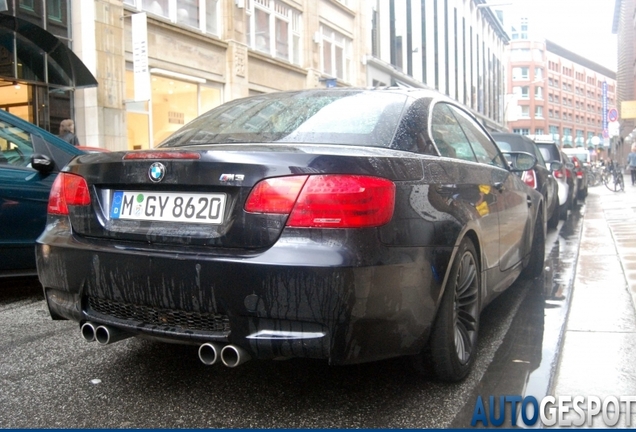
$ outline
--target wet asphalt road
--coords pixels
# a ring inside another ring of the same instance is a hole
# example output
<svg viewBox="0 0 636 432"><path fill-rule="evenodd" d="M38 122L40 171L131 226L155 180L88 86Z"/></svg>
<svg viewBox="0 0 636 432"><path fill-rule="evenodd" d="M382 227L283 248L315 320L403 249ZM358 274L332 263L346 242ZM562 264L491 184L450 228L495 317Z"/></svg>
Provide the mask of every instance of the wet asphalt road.
<svg viewBox="0 0 636 432"><path fill-rule="evenodd" d="M312 360L252 361L233 369L221 365L205 366L198 359L196 347L186 347L132 338L105 347L81 339L78 325L68 321L51 321L37 279L0 280L0 428L426 428L469 427L477 396L504 395L533 395L539 399L549 392L557 359L560 336L564 330L578 250L583 206L555 231L548 232L544 277L532 282L518 281L483 311L477 361L467 380L457 384L444 384L414 373L407 358L346 367L329 367L325 362Z"/></svg>

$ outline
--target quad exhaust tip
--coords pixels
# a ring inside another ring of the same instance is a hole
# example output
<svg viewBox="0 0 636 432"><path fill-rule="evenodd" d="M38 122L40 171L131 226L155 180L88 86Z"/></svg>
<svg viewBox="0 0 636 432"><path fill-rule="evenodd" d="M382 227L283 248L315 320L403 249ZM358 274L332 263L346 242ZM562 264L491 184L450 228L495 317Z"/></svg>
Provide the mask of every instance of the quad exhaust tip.
<svg viewBox="0 0 636 432"><path fill-rule="evenodd" d="M82 337L88 342L92 342L96 340L95 337L96 328L94 324L90 322L84 322L86 323L82 324L80 328Z"/></svg>
<svg viewBox="0 0 636 432"><path fill-rule="evenodd" d="M80 328L82 337L89 342L97 341L100 344L104 345L114 343L130 337L133 335L131 334L115 328L104 325L100 325L90 322L85 322Z"/></svg>
<svg viewBox="0 0 636 432"><path fill-rule="evenodd" d="M228 367L235 367L251 359L251 357L246 350L234 345L229 345L223 346L220 344L212 342L201 344L198 351L199 358L204 365L212 365L221 362Z"/></svg>

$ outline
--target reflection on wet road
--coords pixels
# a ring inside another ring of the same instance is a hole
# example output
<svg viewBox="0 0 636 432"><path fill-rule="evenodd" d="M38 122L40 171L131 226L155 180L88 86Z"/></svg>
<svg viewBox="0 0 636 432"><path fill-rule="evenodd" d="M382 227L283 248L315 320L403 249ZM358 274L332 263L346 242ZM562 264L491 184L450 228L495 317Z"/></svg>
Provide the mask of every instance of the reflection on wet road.
<svg viewBox="0 0 636 432"><path fill-rule="evenodd" d="M66 321L52 321L47 313L38 282L31 280L2 290L0 296L0 428L271 428L392 428L469 427L477 395L534 395L539 398L546 394L556 361L559 336L564 330L578 250L582 216L577 212L557 232L551 231L546 247L549 252L543 279L533 282L519 281L489 305L483 314L477 361L474 370L465 381L455 384L440 383L414 373L407 358L346 367L330 367L322 361L292 360L284 362L252 361L233 369L220 366L205 367L197 358L197 348L166 344L133 338L106 347L88 343L81 338L76 324Z"/></svg>

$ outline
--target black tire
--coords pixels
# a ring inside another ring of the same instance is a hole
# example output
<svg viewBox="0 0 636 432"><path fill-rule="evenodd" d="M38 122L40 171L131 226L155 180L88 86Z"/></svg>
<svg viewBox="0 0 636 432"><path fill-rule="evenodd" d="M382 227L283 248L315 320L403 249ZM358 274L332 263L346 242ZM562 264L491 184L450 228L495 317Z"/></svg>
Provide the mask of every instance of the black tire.
<svg viewBox="0 0 636 432"><path fill-rule="evenodd" d="M481 283L479 261L474 245L470 239L464 238L459 247L451 268L449 277L437 314L430 338L430 352L433 370L438 379L449 382L455 382L465 378L470 371L476 355L480 313L480 299Z"/></svg>
<svg viewBox="0 0 636 432"><path fill-rule="evenodd" d="M536 220L534 229L529 261L527 265L522 272L521 277L525 279L534 279L540 276L543 271L545 263L545 226L543 220L543 212L540 210Z"/></svg>

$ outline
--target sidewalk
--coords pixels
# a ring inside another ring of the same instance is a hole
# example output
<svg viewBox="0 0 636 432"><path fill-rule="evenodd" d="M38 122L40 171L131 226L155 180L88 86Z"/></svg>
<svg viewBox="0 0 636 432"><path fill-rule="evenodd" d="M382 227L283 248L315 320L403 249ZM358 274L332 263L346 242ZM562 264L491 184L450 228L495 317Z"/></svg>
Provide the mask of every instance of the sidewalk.
<svg viewBox="0 0 636 432"><path fill-rule="evenodd" d="M596 396L600 397L636 395L636 189L627 173L626 177L625 193L611 192L604 185L589 188L582 230L582 235L570 309L554 389L554 396ZM625 425L622 418L618 426Z"/></svg>

